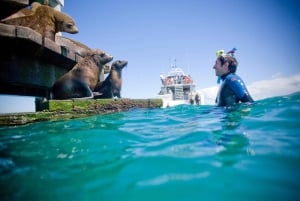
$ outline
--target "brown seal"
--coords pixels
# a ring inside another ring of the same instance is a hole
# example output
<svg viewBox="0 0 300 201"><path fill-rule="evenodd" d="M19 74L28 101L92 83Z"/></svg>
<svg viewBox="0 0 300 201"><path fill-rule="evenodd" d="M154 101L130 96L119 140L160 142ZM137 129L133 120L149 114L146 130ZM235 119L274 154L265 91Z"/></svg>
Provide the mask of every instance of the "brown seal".
<svg viewBox="0 0 300 201"><path fill-rule="evenodd" d="M74 66L71 70L58 79L54 84L52 88L52 99L61 99L82 98L93 98L93 91L98 81L99 75L104 65L109 62L114 58L101 50L93 50L90 55L88 55Z"/></svg>
<svg viewBox="0 0 300 201"><path fill-rule="evenodd" d="M55 41L55 34L58 32L65 32L73 34L78 33L78 29L75 24L74 20L68 15L62 12L58 11L51 7L46 5L39 5L37 4L31 12L30 14L25 14L22 16L23 11L19 11L15 16L10 16L7 18L0 21L4 23L12 25L28 27L39 33L44 37L51 39L53 41Z"/></svg>
<svg viewBox="0 0 300 201"><path fill-rule="evenodd" d="M118 60L114 62L113 62L111 66L110 72L109 74L104 81L100 82L98 82L94 90L94 92L99 92L101 95L94 97L97 98L112 98L116 96L119 98L121 98L121 93L120 95L122 83L122 70L128 63L127 61L123 60L124 61Z"/></svg>

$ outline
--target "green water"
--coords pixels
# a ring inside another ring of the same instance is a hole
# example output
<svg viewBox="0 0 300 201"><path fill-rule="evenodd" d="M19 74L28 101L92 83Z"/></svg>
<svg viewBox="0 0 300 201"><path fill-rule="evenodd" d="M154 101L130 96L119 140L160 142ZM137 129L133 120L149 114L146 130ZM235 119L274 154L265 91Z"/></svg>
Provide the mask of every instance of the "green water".
<svg viewBox="0 0 300 201"><path fill-rule="evenodd" d="M244 105L232 112L210 106L180 106L172 108L147 110L136 109L126 112L66 121L46 122L14 127L0 127L0 200L39 200L44 201L53 200L91 201L98 200L105 201L124 200L137 201L168 200L173 201L206 200L273 200L300 200L300 133L300 92L288 96L278 97L257 101L256 105L248 106Z"/></svg>

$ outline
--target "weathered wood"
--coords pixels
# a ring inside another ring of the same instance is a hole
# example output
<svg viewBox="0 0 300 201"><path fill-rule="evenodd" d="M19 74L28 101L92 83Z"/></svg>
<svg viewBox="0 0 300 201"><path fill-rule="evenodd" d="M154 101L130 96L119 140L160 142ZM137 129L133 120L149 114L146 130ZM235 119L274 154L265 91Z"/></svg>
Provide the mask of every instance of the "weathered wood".
<svg viewBox="0 0 300 201"><path fill-rule="evenodd" d="M44 97L48 97L50 89L55 81L73 67L76 63L83 58L77 54L72 50L65 46L61 46L52 41L47 38L43 38L40 34L30 29L31 28L10 25L2 24L0 22L0 52L1 50L0 59L0 94L7 94L31 96Z"/></svg>
<svg viewBox="0 0 300 201"><path fill-rule="evenodd" d="M162 100L160 99L101 99L92 99L90 100L52 100L44 102L43 106L43 111L39 112L29 113L1 114L0 115L0 126L10 126L21 125L35 122L46 121L53 120L51 121L59 120L63 120L84 117L101 114L115 113L116 112L127 111L134 108L158 108L162 107Z"/></svg>

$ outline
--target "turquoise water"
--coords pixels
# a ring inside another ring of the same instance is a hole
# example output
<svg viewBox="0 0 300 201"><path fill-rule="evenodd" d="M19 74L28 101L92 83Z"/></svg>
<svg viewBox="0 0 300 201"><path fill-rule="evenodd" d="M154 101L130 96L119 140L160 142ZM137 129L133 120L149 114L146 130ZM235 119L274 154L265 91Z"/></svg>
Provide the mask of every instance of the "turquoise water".
<svg viewBox="0 0 300 201"><path fill-rule="evenodd" d="M65 121L45 122L15 127L0 127L0 200L53 200L57 201L64 200L80 201L111 200L149 201L156 200L184 201L193 200L273 200L300 200L300 123L300 93L261 100L251 106L244 105L232 112L211 106L181 106L163 109L136 109L126 112Z"/></svg>

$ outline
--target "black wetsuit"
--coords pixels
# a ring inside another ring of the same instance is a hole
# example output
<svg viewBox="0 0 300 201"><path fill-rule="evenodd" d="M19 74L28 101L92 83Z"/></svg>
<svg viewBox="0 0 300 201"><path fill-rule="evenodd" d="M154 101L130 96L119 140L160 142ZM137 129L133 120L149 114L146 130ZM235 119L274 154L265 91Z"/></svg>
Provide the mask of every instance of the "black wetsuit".
<svg viewBox="0 0 300 201"><path fill-rule="evenodd" d="M216 99L216 105L219 106L231 106L237 103L242 102L254 102L247 89L245 84L240 77L235 74L231 73L230 73L223 75L221 78L223 82L219 90L218 95Z"/></svg>

